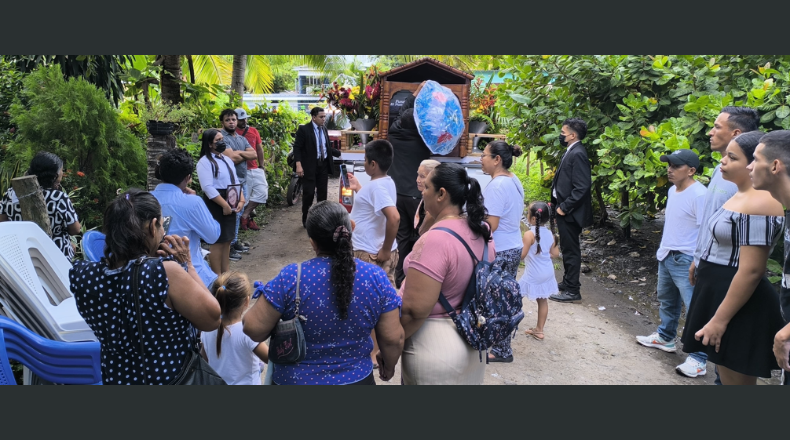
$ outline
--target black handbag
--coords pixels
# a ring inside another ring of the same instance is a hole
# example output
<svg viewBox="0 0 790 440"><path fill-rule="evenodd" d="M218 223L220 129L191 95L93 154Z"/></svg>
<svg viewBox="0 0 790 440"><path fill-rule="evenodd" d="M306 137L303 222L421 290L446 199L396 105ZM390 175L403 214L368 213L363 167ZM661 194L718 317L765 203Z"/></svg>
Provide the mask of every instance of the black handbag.
<svg viewBox="0 0 790 440"><path fill-rule="evenodd" d="M297 364L304 360L306 356L306 343L302 326L300 320L306 322L307 318L299 314L300 298L300 294L301 262L298 269L295 300L296 304L294 318L286 321L281 320L277 324L272 334L269 347L269 360L278 365L292 365Z"/></svg>
<svg viewBox="0 0 790 440"><path fill-rule="evenodd" d="M191 349L187 352L184 363L180 372L168 385L227 385L226 381L217 373L199 353L196 349L194 342ZM135 261L135 266L133 270L133 290L137 319L141 356L145 364L145 351L142 339L143 335L142 320L139 292L138 293L139 275L142 263L148 258L142 257ZM146 384L146 378L143 367L143 383Z"/></svg>

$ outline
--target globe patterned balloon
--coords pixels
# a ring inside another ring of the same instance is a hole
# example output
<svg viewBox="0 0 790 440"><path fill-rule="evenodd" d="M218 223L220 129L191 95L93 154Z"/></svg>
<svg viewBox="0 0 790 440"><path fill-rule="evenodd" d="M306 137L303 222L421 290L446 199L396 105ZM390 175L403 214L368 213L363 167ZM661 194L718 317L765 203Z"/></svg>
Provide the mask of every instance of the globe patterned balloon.
<svg viewBox="0 0 790 440"><path fill-rule="evenodd" d="M420 135L425 143L432 152L438 155L445 155L452 151L462 136L465 127L462 110L459 100L449 88L445 87L434 81L428 80L415 98L414 111L415 121Z"/></svg>

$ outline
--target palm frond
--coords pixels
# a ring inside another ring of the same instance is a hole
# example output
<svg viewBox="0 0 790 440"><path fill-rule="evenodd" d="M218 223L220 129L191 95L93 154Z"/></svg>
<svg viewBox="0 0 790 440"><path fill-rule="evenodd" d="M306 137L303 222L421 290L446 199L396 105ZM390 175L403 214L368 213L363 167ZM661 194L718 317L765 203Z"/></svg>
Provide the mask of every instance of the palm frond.
<svg viewBox="0 0 790 440"><path fill-rule="evenodd" d="M232 67L232 56L226 55L194 55L193 59L196 77L196 82L201 83L229 85L231 81ZM183 61L186 62L186 56Z"/></svg>
<svg viewBox="0 0 790 440"><path fill-rule="evenodd" d="M247 60L247 66L245 76L245 85L248 91L252 93L270 93L273 88L274 73L267 57L262 55L248 55Z"/></svg>

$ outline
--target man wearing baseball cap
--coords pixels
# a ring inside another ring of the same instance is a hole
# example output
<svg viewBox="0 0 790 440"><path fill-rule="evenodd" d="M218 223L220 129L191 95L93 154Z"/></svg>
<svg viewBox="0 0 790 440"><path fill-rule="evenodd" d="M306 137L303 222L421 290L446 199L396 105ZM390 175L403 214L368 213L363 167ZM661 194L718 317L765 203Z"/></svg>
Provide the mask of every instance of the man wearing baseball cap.
<svg viewBox="0 0 790 440"><path fill-rule="evenodd" d="M238 121L236 129L236 133L246 138L249 143L254 149L257 156L257 160L248 160L246 164L247 169L248 201L242 213L240 221L240 229L245 230L250 229L258 231L260 228L251 217L256 207L260 204L265 204L268 198L268 186L264 169L264 158L261 138L257 129L248 124L249 114L242 108L235 109Z"/></svg>
<svg viewBox="0 0 790 440"><path fill-rule="evenodd" d="M662 239L656 255L659 262L657 288L657 294L660 304L659 315L661 322L656 332L648 336L636 336L637 342L644 346L659 349L666 352L676 352L675 344L682 303L688 308L692 297L693 289L688 276L689 270L692 263L699 230L702 223L707 188L693 178L700 166L699 156L690 149L681 149L660 157L661 161L667 163L667 179L674 185L669 188ZM690 354L687 362L695 368L691 373L694 377L706 374L707 355L701 352Z"/></svg>

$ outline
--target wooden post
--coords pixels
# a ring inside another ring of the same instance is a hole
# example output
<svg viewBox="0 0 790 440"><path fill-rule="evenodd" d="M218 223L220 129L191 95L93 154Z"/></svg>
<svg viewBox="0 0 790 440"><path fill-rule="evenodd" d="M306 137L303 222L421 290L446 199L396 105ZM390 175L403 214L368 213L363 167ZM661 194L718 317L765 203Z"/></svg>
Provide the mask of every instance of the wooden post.
<svg viewBox="0 0 790 440"><path fill-rule="evenodd" d="M11 183L20 205L23 220L33 222L40 226L49 237L52 236L46 204L36 176L32 175L12 179Z"/></svg>
<svg viewBox="0 0 790 440"><path fill-rule="evenodd" d="M149 135L147 142L147 161L148 165L147 186L147 191L153 191L158 184L162 182L154 176L156 164L160 156L170 149L176 148L176 138L172 135Z"/></svg>

